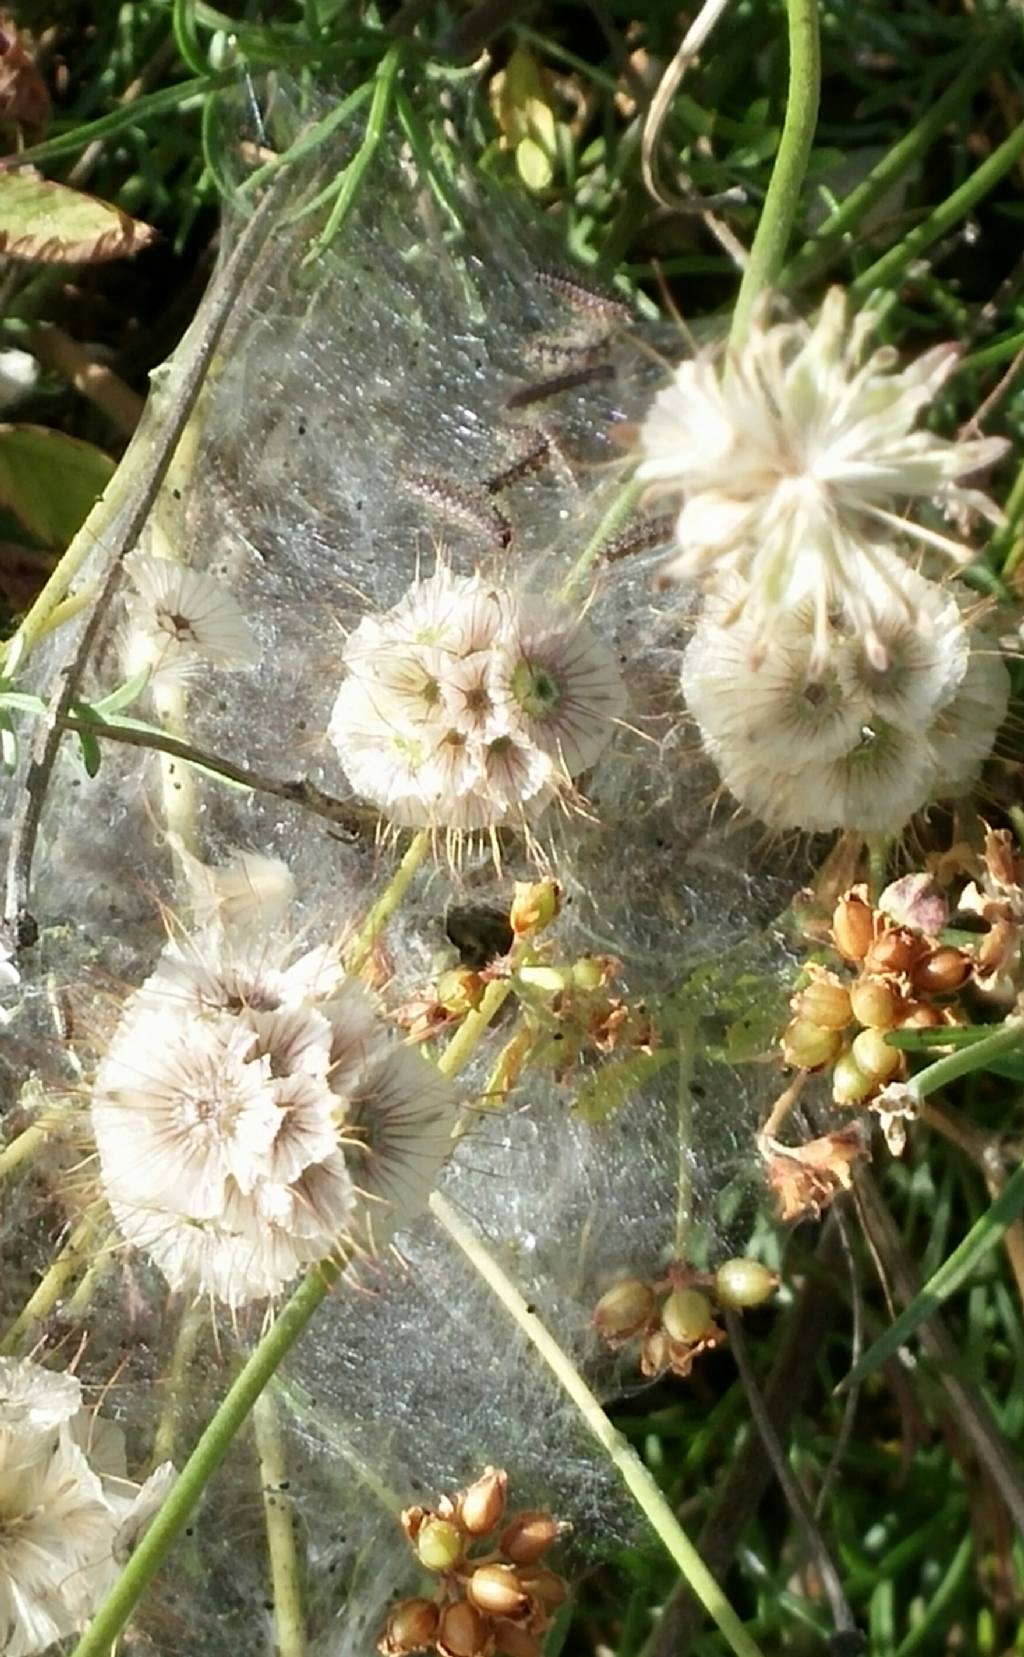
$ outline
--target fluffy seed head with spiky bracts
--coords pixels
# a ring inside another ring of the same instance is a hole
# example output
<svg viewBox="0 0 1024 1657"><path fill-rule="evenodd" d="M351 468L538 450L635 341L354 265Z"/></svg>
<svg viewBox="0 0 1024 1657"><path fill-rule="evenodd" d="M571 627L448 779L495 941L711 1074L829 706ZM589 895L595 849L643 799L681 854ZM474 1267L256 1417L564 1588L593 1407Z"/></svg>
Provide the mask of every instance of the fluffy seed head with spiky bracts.
<svg viewBox="0 0 1024 1657"><path fill-rule="evenodd" d="M581 618L562 604L471 577L458 577L441 565L433 576L418 582L390 612L362 620L344 649L347 674L332 712L329 733L351 783L394 824L464 831L533 822L554 798L571 794L573 781L600 757L625 709L625 691L614 655Z"/></svg>
<svg viewBox="0 0 1024 1657"><path fill-rule="evenodd" d="M713 589L726 574L739 579L735 603L749 615L749 647L755 659L766 648L777 620L805 603L813 608L811 664L819 675L827 665L831 616L837 609L860 638L865 655L880 672L888 665L888 630L912 597L893 580L888 553L900 540L934 545L957 561L969 557L969 548L903 515L908 500L999 519L991 500L959 481L994 463L1007 448L1002 438L950 441L915 427L957 364L954 346L937 346L900 371L890 348L864 350L876 323L868 312L849 322L843 291L830 291L815 324L754 322L743 345L720 365L704 357L682 363L656 398L640 429L638 477L657 495L682 498L676 529L679 550L664 572L669 580L695 580Z"/></svg>
<svg viewBox="0 0 1024 1657"><path fill-rule="evenodd" d="M330 1254L348 1236L374 1245L420 1212L450 1146L454 1107L450 1089L427 1059L395 1045L370 997L325 946L295 957L278 937L251 926L214 925L167 945L153 973L130 999L96 1077L91 1108L103 1188L122 1237L151 1256L173 1287L209 1293L234 1306L278 1292L305 1265Z"/></svg>

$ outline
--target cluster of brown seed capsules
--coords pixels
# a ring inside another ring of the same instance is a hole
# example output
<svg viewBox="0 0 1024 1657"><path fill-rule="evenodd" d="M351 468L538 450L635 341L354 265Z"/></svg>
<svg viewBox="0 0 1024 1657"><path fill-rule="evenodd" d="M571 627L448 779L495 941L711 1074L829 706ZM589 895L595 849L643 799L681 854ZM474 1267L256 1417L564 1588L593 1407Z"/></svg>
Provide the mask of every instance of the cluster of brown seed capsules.
<svg viewBox="0 0 1024 1657"><path fill-rule="evenodd" d="M715 1306L740 1311L762 1304L775 1292L778 1277L759 1261L740 1257L725 1262L713 1273L698 1273L683 1265L673 1265L662 1279L652 1282L633 1277L621 1279L603 1294L595 1308L592 1321L610 1347L619 1348L634 1340L640 1340L639 1365L642 1373L650 1377L668 1372L686 1378L700 1354L711 1351L725 1339L725 1333L714 1321Z"/></svg>
<svg viewBox="0 0 1024 1657"><path fill-rule="evenodd" d="M506 1515L508 1479L503 1470L488 1466L477 1480L453 1498L442 1496L435 1509L409 1508L401 1514L401 1524L420 1564L439 1579L435 1597L416 1596L394 1606L377 1649L385 1657L407 1657L413 1653L432 1650L446 1657L541 1657L542 1639L556 1610L569 1598L566 1581L542 1562L563 1529L546 1511L532 1510Z"/></svg>
<svg viewBox="0 0 1024 1657"><path fill-rule="evenodd" d="M967 953L898 924L868 901L865 887L854 887L839 899L832 917L830 939L838 955L859 974L851 981L817 965L807 968L808 982L791 998L792 1017L779 1042L786 1065L805 1071L830 1069L834 1103L850 1107L868 1103L876 1092L905 1074L903 1054L885 1039L888 1031L937 1027L958 1022L956 1010L941 1001L958 993L971 977L973 963Z"/></svg>

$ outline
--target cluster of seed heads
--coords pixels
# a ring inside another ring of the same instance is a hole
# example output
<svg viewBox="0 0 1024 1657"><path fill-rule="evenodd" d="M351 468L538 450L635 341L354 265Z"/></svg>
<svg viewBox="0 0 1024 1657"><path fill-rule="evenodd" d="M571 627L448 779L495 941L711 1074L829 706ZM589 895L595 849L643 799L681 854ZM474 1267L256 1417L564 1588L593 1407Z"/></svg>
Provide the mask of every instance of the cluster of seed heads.
<svg viewBox="0 0 1024 1657"><path fill-rule="evenodd" d="M725 1339L725 1333L714 1321L715 1306L740 1311L761 1304L769 1298L777 1286L777 1277L759 1261L742 1257L729 1260L709 1274L696 1273L684 1265L671 1266L664 1279L653 1282L638 1278L624 1278L613 1285L599 1300L593 1314L594 1325L611 1348L618 1348L638 1339L640 1370L646 1376L659 1375L667 1371L685 1379L699 1355L715 1348Z"/></svg>
<svg viewBox="0 0 1024 1657"><path fill-rule="evenodd" d="M854 980L814 965L808 969L807 981L791 999L793 1017L782 1034L780 1045L785 1064L804 1071L830 1069L833 1098L837 1105L852 1107L867 1103L887 1084L901 1078L906 1064L902 1053L886 1039L889 1031L935 1027L958 1021L947 1000L961 990L972 975L972 960L965 952L898 923L888 914L870 903L865 888L858 885L840 897L832 917L830 943L849 969L857 970Z"/></svg>
<svg viewBox="0 0 1024 1657"><path fill-rule="evenodd" d="M554 1613L568 1599L568 1584L542 1561L563 1530L550 1514L539 1509L506 1514L508 1478L503 1470L487 1466L477 1480L454 1497L442 1496L433 1510L415 1506L402 1512L401 1523L419 1564L437 1579L435 1595L407 1598L393 1608L377 1648L383 1657L408 1657L415 1652L434 1651L441 1657L541 1657L542 1640Z"/></svg>

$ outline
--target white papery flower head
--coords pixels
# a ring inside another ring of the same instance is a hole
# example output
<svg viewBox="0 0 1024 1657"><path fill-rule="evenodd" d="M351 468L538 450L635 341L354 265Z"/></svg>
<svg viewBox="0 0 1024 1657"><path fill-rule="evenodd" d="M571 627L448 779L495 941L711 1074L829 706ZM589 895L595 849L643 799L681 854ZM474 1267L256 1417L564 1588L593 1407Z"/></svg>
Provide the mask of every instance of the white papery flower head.
<svg viewBox="0 0 1024 1657"><path fill-rule="evenodd" d="M173 1480L175 1470L166 1463L141 1487L128 1478L121 1429L83 1408L80 1383L74 1376L57 1374L29 1360L0 1358L0 1648L7 1657L31 1657L86 1625L113 1584L134 1541Z"/></svg>
<svg viewBox="0 0 1024 1657"><path fill-rule="evenodd" d="M614 654L579 616L560 603L474 578L458 577L442 565L431 577L417 582L389 613L364 619L349 638L344 655L348 672L332 711L329 734L354 789L375 803L389 820L400 825L465 831L532 822L556 796L569 796L575 779L600 757L625 709L625 691Z"/></svg>
<svg viewBox="0 0 1024 1657"><path fill-rule="evenodd" d="M246 617L224 581L171 559L136 553L125 566L133 589L126 597L127 623L122 648L127 672L133 675L148 668L151 682L170 683L191 676L205 664L227 670L252 667L258 659L258 651Z"/></svg>
<svg viewBox="0 0 1024 1657"><path fill-rule="evenodd" d="M641 424L638 475L656 494L682 497L676 530L679 552L665 568L667 578L715 584L730 573L743 583L738 602L752 615L752 649L764 649L777 618L807 602L815 616L813 666L820 672L828 655L830 614L838 608L861 636L867 656L880 671L886 666L886 635L891 618L910 595L892 588L884 555L896 538L916 538L960 561L970 556L969 548L904 516L907 502L933 503L953 513L977 511L998 522L999 514L988 498L958 481L992 464L1007 448L1002 438L951 441L914 428L957 364L954 346L937 346L900 371L890 347L864 354L875 320L864 312L848 323L845 295L835 288L827 295L816 324L753 322L744 343L720 365L703 356L680 364Z"/></svg>
<svg viewBox="0 0 1024 1657"><path fill-rule="evenodd" d="M373 1001L326 946L293 957L286 940L249 926L214 926L168 944L151 976L130 999L95 1080L91 1111L104 1191L122 1237L151 1256L174 1288L212 1294L234 1306L277 1293L306 1265L331 1253L344 1239L367 1230L364 1198L373 1202L372 1234L378 1241L421 1211L449 1146L455 1106L451 1090L425 1058L396 1048Z"/></svg>
<svg viewBox="0 0 1024 1657"><path fill-rule="evenodd" d="M911 601L886 620L887 667L880 670L868 657L862 635L841 611L829 617L824 670L814 669L816 616L808 601L778 622L766 646L751 653L757 618L737 608L731 586L708 600L683 657L683 694L724 784L740 804L773 829L823 832L844 828L867 833L899 833L916 810L968 787L990 751L1007 706L1006 668L967 623L957 597L892 559L887 575L895 592Z"/></svg>

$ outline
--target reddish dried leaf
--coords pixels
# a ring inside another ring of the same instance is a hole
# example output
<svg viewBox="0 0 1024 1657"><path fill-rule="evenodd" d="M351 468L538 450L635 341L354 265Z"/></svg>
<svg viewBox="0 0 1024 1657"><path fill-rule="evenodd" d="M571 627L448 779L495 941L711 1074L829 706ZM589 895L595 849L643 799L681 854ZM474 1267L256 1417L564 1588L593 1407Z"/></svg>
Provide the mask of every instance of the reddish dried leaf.
<svg viewBox="0 0 1024 1657"><path fill-rule="evenodd" d="M147 245L157 233L153 228L129 216L117 207L39 176L33 168L0 170L0 255L40 263L69 263L100 262L133 254Z"/></svg>
<svg viewBox="0 0 1024 1657"><path fill-rule="evenodd" d="M31 133L34 139L40 137L50 121L52 108L49 92L32 59L21 43L15 23L8 13L0 13L0 124L11 123Z"/></svg>

